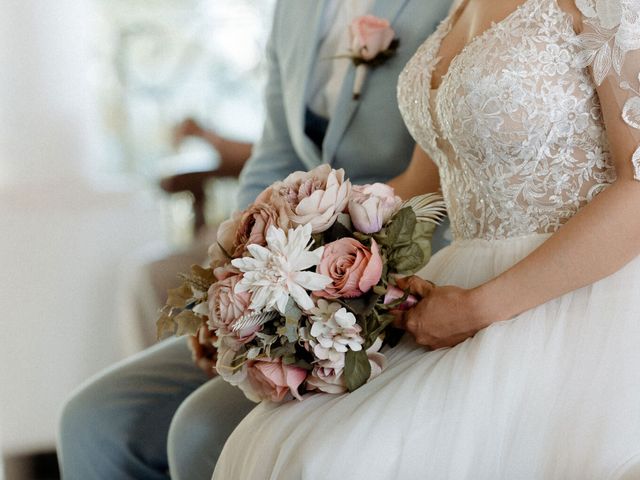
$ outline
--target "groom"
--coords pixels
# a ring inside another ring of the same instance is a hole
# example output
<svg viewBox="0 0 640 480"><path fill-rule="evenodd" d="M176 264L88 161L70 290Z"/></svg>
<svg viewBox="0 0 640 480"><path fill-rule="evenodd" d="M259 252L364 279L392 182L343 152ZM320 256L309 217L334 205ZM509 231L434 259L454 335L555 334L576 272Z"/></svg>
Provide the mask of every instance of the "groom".
<svg viewBox="0 0 640 480"><path fill-rule="evenodd" d="M402 68L448 10L451 0L280 0L276 7L273 28L267 52L268 82L266 89L266 121L263 133L241 177L240 207L245 207L264 188L295 170L308 170L324 162L345 170L353 183L385 182L403 172L411 159L414 144L401 119L396 102L396 81ZM209 479L223 444L234 427L253 406L241 393L218 378L209 381L194 365L184 339L174 339L162 343L102 373L78 390L65 407L61 420L60 457L64 478L68 480L115 479ZM388 20L400 42L397 52L383 64L368 70L358 101L354 99L355 69L350 60L337 58L349 50L348 26L355 18L367 13Z"/></svg>

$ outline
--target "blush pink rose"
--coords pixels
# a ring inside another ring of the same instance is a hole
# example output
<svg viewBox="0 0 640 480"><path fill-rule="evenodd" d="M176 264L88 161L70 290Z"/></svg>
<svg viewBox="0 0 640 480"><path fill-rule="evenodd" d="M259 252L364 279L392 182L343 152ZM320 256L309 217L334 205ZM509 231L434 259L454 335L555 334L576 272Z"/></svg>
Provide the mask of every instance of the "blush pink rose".
<svg viewBox="0 0 640 480"><path fill-rule="evenodd" d="M349 212L353 225L358 231L368 234L379 232L386 223L399 209L402 204L400 197L396 196L393 188L381 183L376 183L371 185L355 186L352 189L352 193L349 202Z"/></svg>
<svg viewBox="0 0 640 480"><path fill-rule="evenodd" d="M345 178L344 169L334 170L326 163L308 172L296 172L290 175L284 180L275 184L260 195L259 199L279 207L283 206L289 219L294 226L311 224L313 233L323 232L334 224L339 214L346 210L351 191L351 182Z"/></svg>
<svg viewBox="0 0 640 480"><path fill-rule="evenodd" d="M231 334L233 323L244 315L249 309L251 302L251 294L247 292L236 293L234 290L236 285L243 277L239 274L234 274L233 269L216 269L216 276L221 279L209 288L208 294L210 327L223 334ZM240 343L245 343L252 340L261 327L257 326L247 330L240 330L232 334Z"/></svg>
<svg viewBox="0 0 640 480"><path fill-rule="evenodd" d="M266 233L270 226L275 226L286 231L290 225L289 220L283 206L272 205L264 203L255 203L245 210L240 218L235 234L234 244L235 248L233 255L235 258L242 256L246 249L246 246L251 244L266 245Z"/></svg>
<svg viewBox="0 0 640 480"><path fill-rule="evenodd" d="M371 60L376 57L379 53L388 49L395 36L395 34L388 21L371 15L366 15L354 19L350 26L351 40L352 38L351 46L352 52L365 60Z"/></svg>
<svg viewBox="0 0 640 480"><path fill-rule="evenodd" d="M305 369L291 365L286 365L279 359L274 360L266 359L249 363L247 372L248 380L251 385L252 389L258 397L264 400L270 400L274 402L282 402L290 392L297 400L303 400L298 390L299 386L304 382L307 376L307 372Z"/></svg>
<svg viewBox="0 0 640 480"><path fill-rule="evenodd" d="M355 239L346 237L325 245L324 252L316 272L331 278L332 283L324 289L313 293L317 296L327 298L352 298L359 297L373 288L380 281L383 265L377 243L372 239L371 250Z"/></svg>

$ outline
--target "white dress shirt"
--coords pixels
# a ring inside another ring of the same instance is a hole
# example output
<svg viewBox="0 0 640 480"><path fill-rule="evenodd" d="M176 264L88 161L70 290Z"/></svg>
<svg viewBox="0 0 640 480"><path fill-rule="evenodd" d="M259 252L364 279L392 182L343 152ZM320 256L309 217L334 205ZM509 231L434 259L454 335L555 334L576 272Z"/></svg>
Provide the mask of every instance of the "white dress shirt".
<svg viewBox="0 0 640 480"><path fill-rule="evenodd" d="M308 107L315 113L325 118L330 118L335 110L342 84L351 60L347 58L334 58L349 53L350 45L349 25L356 18L371 12L375 0L329 0L325 9L320 44L308 91Z"/></svg>

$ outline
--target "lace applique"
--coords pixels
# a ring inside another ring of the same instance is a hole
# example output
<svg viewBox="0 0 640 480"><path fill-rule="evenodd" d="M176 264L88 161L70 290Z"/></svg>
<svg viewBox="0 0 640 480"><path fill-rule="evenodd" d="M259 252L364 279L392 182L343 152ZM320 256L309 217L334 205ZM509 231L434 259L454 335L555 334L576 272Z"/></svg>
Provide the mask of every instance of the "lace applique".
<svg viewBox="0 0 640 480"><path fill-rule="evenodd" d="M626 124L640 131L640 63L625 68L628 53L640 51L640 0L576 0L576 6L585 18L585 32L577 37L576 43L580 51L576 59L576 66L581 67L591 66L595 82L599 87L613 68L619 79L619 88L630 95L622 107L622 116ZM632 157L635 179L640 181L640 144ZM637 80L637 87L631 84Z"/></svg>
<svg viewBox="0 0 640 480"><path fill-rule="evenodd" d="M474 39L452 60L437 92L430 93L431 79L441 42L450 29L451 18L444 21L435 33L418 51L400 76L398 94L400 109L412 135L439 167L442 187L447 203L454 239L475 238L496 239L555 231L600 192L615 180L615 171L610 160L610 152L594 82L586 68L576 68L574 61L579 52L571 18L552 0L528 0L508 17ZM632 107L628 114L636 118Z"/></svg>

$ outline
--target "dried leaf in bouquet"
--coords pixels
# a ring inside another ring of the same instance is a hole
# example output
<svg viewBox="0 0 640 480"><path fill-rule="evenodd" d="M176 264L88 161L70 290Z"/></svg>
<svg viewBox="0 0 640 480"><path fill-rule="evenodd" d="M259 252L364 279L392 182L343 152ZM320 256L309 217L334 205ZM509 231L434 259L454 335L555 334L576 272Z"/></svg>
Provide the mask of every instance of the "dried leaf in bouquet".
<svg viewBox="0 0 640 480"><path fill-rule="evenodd" d="M196 335L199 329L202 324L202 318L193 313L191 310L184 310L175 317L176 329L176 336L189 335Z"/></svg>

